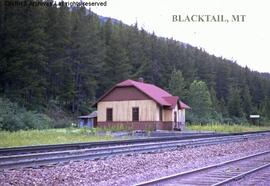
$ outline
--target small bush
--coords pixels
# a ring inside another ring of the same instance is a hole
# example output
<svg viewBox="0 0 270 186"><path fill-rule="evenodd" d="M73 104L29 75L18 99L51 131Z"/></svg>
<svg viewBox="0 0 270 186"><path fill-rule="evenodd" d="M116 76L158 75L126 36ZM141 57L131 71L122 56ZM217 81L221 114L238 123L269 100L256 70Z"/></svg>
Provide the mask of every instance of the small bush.
<svg viewBox="0 0 270 186"><path fill-rule="evenodd" d="M79 129L80 130L79 133L83 135L95 135L97 131L98 130L94 128L84 127Z"/></svg>
<svg viewBox="0 0 270 186"><path fill-rule="evenodd" d="M52 121L47 115L25 110L24 108L20 108L17 104L11 102L7 99L0 98L0 128L1 130L14 131L20 130L37 129L44 129L48 128L52 126Z"/></svg>
<svg viewBox="0 0 270 186"><path fill-rule="evenodd" d="M2 122L1 127L2 130L13 131L19 130L21 129L25 129L25 127L23 121L21 119L20 115L7 115L2 117L3 118Z"/></svg>
<svg viewBox="0 0 270 186"><path fill-rule="evenodd" d="M71 127L72 123L71 124L70 120L65 119L61 119L59 120L54 120L52 123L52 127L55 128L66 128Z"/></svg>

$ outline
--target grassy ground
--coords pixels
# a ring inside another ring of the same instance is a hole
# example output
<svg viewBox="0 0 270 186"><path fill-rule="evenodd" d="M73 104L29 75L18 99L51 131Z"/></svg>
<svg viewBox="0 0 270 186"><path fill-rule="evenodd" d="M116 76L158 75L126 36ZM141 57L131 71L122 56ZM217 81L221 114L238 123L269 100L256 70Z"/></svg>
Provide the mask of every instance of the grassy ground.
<svg viewBox="0 0 270 186"><path fill-rule="evenodd" d="M206 131L223 132L230 132L228 133L237 132L244 132L257 131L270 130L270 126L257 126L245 124L241 125L237 125L219 124L208 124L204 125L198 124L190 124L192 125L188 125L187 128L189 130L202 131Z"/></svg>
<svg viewBox="0 0 270 186"><path fill-rule="evenodd" d="M22 131L12 132L0 131L0 148L2 147L25 146L31 145L52 144L69 143L84 142L97 141L112 140L112 137L110 135L98 136L91 130L83 129L73 129L70 128L66 129L56 129L40 130L36 130Z"/></svg>
<svg viewBox="0 0 270 186"><path fill-rule="evenodd" d="M82 129L74 128L67 128L65 129L59 129L37 130L22 131L12 132L0 131L0 148L3 147L26 146L31 145L54 144L83 142L100 141L113 140L113 137L110 135L104 135L100 136L95 134L101 129L92 129L80 128ZM242 132L253 131L270 130L270 126L263 126L241 125L212 124L203 125L197 124L187 125L187 130L202 131L227 132ZM109 131L114 131L113 129Z"/></svg>

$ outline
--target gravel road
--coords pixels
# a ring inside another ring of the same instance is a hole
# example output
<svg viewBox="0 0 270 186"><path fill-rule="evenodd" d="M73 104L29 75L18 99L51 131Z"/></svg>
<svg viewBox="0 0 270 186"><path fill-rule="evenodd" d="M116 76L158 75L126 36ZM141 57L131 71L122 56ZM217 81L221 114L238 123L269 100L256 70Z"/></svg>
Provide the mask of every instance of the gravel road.
<svg viewBox="0 0 270 186"><path fill-rule="evenodd" d="M193 169L200 167L222 162L222 161L234 159L243 156L266 150L270 150L270 137L261 139L249 140L242 142L236 142L227 144L183 149L169 150L162 152L143 154L121 156L117 156L105 159L74 162L72 162L60 165L54 165L36 168L28 168L16 170L7 170L0 172L0 185L4 186L9 185L82 185L130 185L151 179Z"/></svg>

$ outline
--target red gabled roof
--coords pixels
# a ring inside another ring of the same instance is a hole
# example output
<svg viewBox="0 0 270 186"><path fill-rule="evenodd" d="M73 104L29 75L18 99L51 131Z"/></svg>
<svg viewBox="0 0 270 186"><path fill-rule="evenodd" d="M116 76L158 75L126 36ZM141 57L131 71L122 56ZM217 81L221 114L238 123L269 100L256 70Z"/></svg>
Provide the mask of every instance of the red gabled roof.
<svg viewBox="0 0 270 186"><path fill-rule="evenodd" d="M163 106L169 106L172 108L174 108L179 98L178 96L172 96L171 94L164 90L152 84L144 83L131 80L126 80L116 85L109 91L102 96L97 102L98 102L113 90L114 88L119 87L125 87L132 86L136 88L154 100L154 101ZM179 105L181 109L191 108L189 106L184 103L180 101L179 100Z"/></svg>
<svg viewBox="0 0 270 186"><path fill-rule="evenodd" d="M163 98L166 102L170 104L171 108L174 108L178 102L179 98L178 96L169 96L167 97L163 97ZM177 105L180 106L180 105L181 104Z"/></svg>
<svg viewBox="0 0 270 186"><path fill-rule="evenodd" d="M171 106L171 104L167 102L167 101L162 98L165 97L173 96L164 90L154 85L146 83L139 82L131 80L126 80L116 85L116 87L134 86L135 87L147 95L161 105L167 106Z"/></svg>
<svg viewBox="0 0 270 186"><path fill-rule="evenodd" d="M191 107L184 103L185 102L179 101L180 103L180 108L185 109L191 109Z"/></svg>

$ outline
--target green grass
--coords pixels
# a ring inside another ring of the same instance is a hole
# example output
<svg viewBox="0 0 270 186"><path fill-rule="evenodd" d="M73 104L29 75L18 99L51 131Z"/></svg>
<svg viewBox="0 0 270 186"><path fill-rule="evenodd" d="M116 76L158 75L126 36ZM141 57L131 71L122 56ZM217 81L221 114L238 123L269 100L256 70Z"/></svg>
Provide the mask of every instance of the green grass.
<svg viewBox="0 0 270 186"><path fill-rule="evenodd" d="M270 126L257 126L246 124L237 125L235 124L231 125L233 124L208 124L204 125L198 124L191 124L186 126L188 130L201 131L207 131L222 132L226 132L230 133L237 132L246 132L257 131L270 130Z"/></svg>
<svg viewBox="0 0 270 186"><path fill-rule="evenodd" d="M25 146L32 145L53 144L70 143L82 142L101 141L112 140L113 138L112 136L108 135L101 136L95 135L96 131L94 130L82 128L83 129L66 128L68 129L58 129L38 130L20 131L14 132L0 131L0 148L3 147Z"/></svg>

